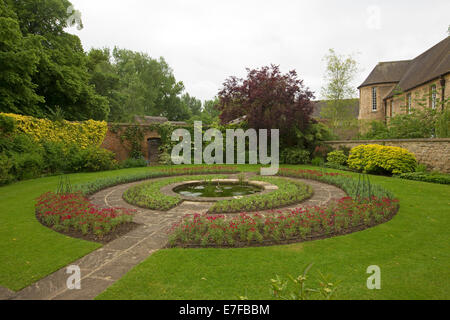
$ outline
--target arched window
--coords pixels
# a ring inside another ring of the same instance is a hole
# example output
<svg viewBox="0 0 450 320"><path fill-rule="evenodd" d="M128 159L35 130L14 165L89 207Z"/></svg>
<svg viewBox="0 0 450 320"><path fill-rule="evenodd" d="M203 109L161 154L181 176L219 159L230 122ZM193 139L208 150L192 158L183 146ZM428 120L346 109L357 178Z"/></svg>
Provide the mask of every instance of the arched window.
<svg viewBox="0 0 450 320"><path fill-rule="evenodd" d="M374 87L372 89L372 111L377 111L377 89L378 88Z"/></svg>

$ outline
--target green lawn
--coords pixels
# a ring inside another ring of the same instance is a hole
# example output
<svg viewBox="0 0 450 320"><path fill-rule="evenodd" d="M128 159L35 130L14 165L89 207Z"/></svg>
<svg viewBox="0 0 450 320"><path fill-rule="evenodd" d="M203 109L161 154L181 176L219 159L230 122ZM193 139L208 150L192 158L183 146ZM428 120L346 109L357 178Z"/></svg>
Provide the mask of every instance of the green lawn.
<svg viewBox="0 0 450 320"><path fill-rule="evenodd" d="M372 181L380 184L395 193L400 200L401 209L398 215L390 222L372 229L342 237L294 245L262 248L234 249L209 249L189 250L173 249L159 251L133 270L98 298L106 299L234 299L238 295L246 295L251 299L270 298L268 287L269 280L276 274L283 276L288 274L297 275L307 263L314 262L313 275L317 270L331 274L343 281L338 299L448 299L450 295L450 239L449 235L450 219L450 186L380 177L373 177ZM0 285L16 291L38 280L98 248L98 244L66 237L41 226L34 217L34 199L42 193L56 188L59 177L49 177L23 182L0 188ZM132 174L157 168L140 168L100 173L70 175L72 183L84 182L107 176ZM380 265L382 274L382 291L369 291L366 287L366 268L370 265ZM241 166L245 170L256 169L249 166Z"/></svg>
<svg viewBox="0 0 450 320"><path fill-rule="evenodd" d="M0 188L0 285L15 291L19 290L29 285L100 247L99 244L67 237L42 226L35 218L34 209L35 199L40 195L48 191L55 191L60 177L54 176L39 179L24 181ZM157 166L151 169L147 168L130 169L98 173L76 174L69 175L73 184L95 180L96 178L119 175L135 174L147 170L158 170Z"/></svg>
<svg viewBox="0 0 450 320"><path fill-rule="evenodd" d="M342 237L294 245L260 248L232 249L172 249L160 251L135 268L119 281L98 297L98 299L234 299L239 295L246 295L250 299L270 299L269 288L269 280L275 276L298 275L306 264L314 262L315 266L310 273L313 277L318 270L326 274L331 274L342 282L337 299L450 299L450 186L440 185L373 176L372 181L382 185L395 193L400 200L401 209L396 217L390 222L372 229ZM377 265L381 267L382 289L373 291L367 289L366 284L367 277L366 270L369 265Z"/></svg>

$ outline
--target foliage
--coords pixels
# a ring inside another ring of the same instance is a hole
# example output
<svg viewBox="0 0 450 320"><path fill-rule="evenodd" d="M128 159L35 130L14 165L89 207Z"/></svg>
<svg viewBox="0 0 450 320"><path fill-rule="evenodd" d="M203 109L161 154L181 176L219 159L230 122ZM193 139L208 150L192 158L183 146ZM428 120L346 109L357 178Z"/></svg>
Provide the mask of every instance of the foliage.
<svg viewBox="0 0 450 320"><path fill-rule="evenodd" d="M271 279L271 292L275 300L309 300L312 295L319 294L321 298L328 300L332 300L334 297L339 287L340 283L339 281L333 281L331 276L325 276L319 272L320 278L317 288L310 288L306 285L309 278L308 274L313 265L314 264L310 264L303 270L302 274L295 278L288 274L288 280L283 279L276 275L275 279Z"/></svg>
<svg viewBox="0 0 450 320"><path fill-rule="evenodd" d="M409 114L398 114L389 119L388 123L377 121L370 122L369 129L366 133L359 136L358 139L370 140L383 139L403 139L426 138L430 138L434 137L441 138L445 138L450 137L450 111L449 104L448 101L443 109L438 108L434 109L425 106L421 108L412 109Z"/></svg>
<svg viewBox="0 0 450 320"><path fill-rule="evenodd" d="M403 148L377 145L362 145L356 147L351 150L348 162L350 168L362 172L384 174L396 174L414 172L417 165L417 162L415 156L407 150Z"/></svg>
<svg viewBox="0 0 450 320"><path fill-rule="evenodd" d="M133 115L143 115L164 116L173 121L188 120L191 115L191 111L185 101L180 96L184 88L183 83L176 81L172 70L163 58L157 60L144 53L119 48L115 47L113 50L107 49L92 49L88 54L88 68L92 77L91 82L95 87L96 91L108 99L111 110L108 120L116 122L131 122Z"/></svg>
<svg viewBox="0 0 450 320"><path fill-rule="evenodd" d="M115 169L117 165L112 152L102 149L96 145L82 148L77 143L60 141L41 140L38 144L30 135L19 132L12 134L0 135L0 162L2 162L1 180L0 184L4 184L16 181L27 179L36 178L44 175L73 172L99 171Z"/></svg>
<svg viewBox="0 0 450 320"><path fill-rule="evenodd" d="M311 160L311 164L314 166L319 166L319 167L324 165L325 162L323 158L319 157L315 157Z"/></svg>
<svg viewBox="0 0 450 320"><path fill-rule="evenodd" d="M144 158L134 159L136 158L129 158L119 164L120 167L124 169L128 168L147 167L148 165L147 160Z"/></svg>
<svg viewBox="0 0 450 320"><path fill-rule="evenodd" d="M285 148L287 149L283 149L280 155L280 162L284 164L306 164L310 162L310 153L308 150L304 150L293 148Z"/></svg>
<svg viewBox="0 0 450 320"><path fill-rule="evenodd" d="M19 51L13 47L7 48L6 52L12 59L8 68L11 75L23 75L24 101L23 105L21 99L12 99L10 105L0 107L1 112L17 113L41 117L51 116L58 106L63 111L65 119L72 120L85 120L89 119L102 120L107 119L109 108L107 99L96 93L94 87L89 83L90 77L87 68L87 59L79 38L65 31L71 14L67 10L71 3L66 0L52 0L46 1L40 0L20 1L6 0L9 9L15 13L11 24L18 25L24 42L23 49ZM19 93L20 87L15 90L4 86L5 91L12 92L8 96L15 96L14 91ZM19 34L15 31L15 41L19 46L21 42Z"/></svg>
<svg viewBox="0 0 450 320"><path fill-rule="evenodd" d="M2 70L0 74L0 97L0 111L17 112L21 110L30 113L36 112L36 104L43 102L43 98L35 93L36 85L32 82L32 77L37 71L37 65L39 61L39 53L42 48L40 42L42 37L31 35L23 36L18 22L16 14L4 0L0 0L0 70Z"/></svg>
<svg viewBox="0 0 450 320"><path fill-rule="evenodd" d="M40 142L44 140L64 143L67 144L77 144L82 148L86 148L89 146L100 146L105 138L107 130L107 126L106 122L100 121L88 120L83 122L53 121L46 119L38 119L33 117L14 114L1 114L1 116L11 118L15 120L17 131L24 133L33 138L36 142Z"/></svg>
<svg viewBox="0 0 450 320"><path fill-rule="evenodd" d="M348 160L348 156L341 150L337 150L337 151L330 152L327 157L327 161L330 163L337 165L345 166L346 165Z"/></svg>
<svg viewBox="0 0 450 320"><path fill-rule="evenodd" d="M296 145L296 131L305 132L311 123L311 116L314 109L311 100L314 94L304 86L303 81L298 78L296 71L291 71L286 74L282 74L278 66L272 65L253 70L247 69L247 79L240 79L236 77L232 77L226 80L223 88L219 93L219 102L218 107L221 113L220 118L222 125L244 116L249 128L257 129L280 129L280 138L287 147Z"/></svg>
<svg viewBox="0 0 450 320"><path fill-rule="evenodd" d="M0 113L0 136L5 136L11 134L15 131L16 127L16 122L14 118L12 118Z"/></svg>
<svg viewBox="0 0 450 320"><path fill-rule="evenodd" d="M405 173L397 175L397 177L403 179L419 181L426 182L442 184L450 184L450 175L446 174L432 173L413 172L411 173Z"/></svg>
<svg viewBox="0 0 450 320"><path fill-rule="evenodd" d="M279 189L266 194L256 194L237 199L217 201L209 210L208 213L235 213L247 211L248 212L252 212L260 210L269 210L283 207L300 202L312 196L313 191L309 186L303 183L295 181L287 181L279 178L267 177L256 177L251 180L264 181L276 185Z"/></svg>
<svg viewBox="0 0 450 320"><path fill-rule="evenodd" d="M73 194L56 194L52 192L48 192L39 197L35 207L38 218L46 225L58 231L81 231L84 235L93 234L102 237L107 234L114 231L119 225L130 222L135 211L122 208L99 208L89 202L90 201L79 193Z"/></svg>

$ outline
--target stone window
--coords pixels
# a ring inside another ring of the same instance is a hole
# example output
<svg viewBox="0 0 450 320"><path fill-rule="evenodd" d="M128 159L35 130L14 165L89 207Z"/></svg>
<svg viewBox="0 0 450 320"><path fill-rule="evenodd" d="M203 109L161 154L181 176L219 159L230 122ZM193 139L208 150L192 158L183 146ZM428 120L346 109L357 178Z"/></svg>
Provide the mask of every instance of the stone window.
<svg viewBox="0 0 450 320"><path fill-rule="evenodd" d="M377 89L378 88L374 87L372 89L372 111L377 111Z"/></svg>
<svg viewBox="0 0 450 320"><path fill-rule="evenodd" d="M410 92L407 96L407 102L408 114L411 114L412 110L412 96Z"/></svg>
<svg viewBox="0 0 450 320"><path fill-rule="evenodd" d="M431 88L431 107L433 110L436 109L437 103L437 92L436 85L432 85Z"/></svg>

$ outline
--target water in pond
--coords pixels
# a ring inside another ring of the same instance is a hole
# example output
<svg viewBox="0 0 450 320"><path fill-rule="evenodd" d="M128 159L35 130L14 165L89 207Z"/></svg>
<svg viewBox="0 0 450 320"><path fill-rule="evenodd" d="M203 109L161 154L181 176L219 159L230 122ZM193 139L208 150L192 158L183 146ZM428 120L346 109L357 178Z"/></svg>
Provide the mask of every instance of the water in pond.
<svg viewBox="0 0 450 320"><path fill-rule="evenodd" d="M226 184L214 182L210 183L204 183L185 185L175 188L174 191L184 196L195 197L208 197L212 198L225 197L230 197L250 195L256 193L261 192L261 189L256 186L246 184L242 185L238 184Z"/></svg>

